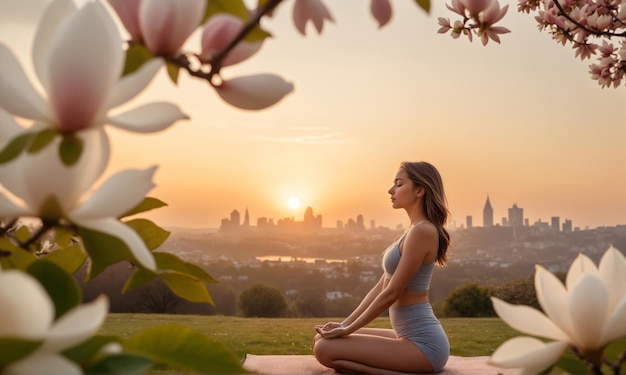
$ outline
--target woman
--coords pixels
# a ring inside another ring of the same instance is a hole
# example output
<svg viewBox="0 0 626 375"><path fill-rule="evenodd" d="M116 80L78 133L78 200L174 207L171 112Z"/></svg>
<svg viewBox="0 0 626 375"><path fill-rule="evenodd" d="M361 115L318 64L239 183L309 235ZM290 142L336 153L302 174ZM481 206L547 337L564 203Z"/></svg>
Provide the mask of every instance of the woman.
<svg viewBox="0 0 626 375"><path fill-rule="evenodd" d="M449 342L428 301L428 291L435 263L445 265L450 237L444 226L449 215L441 178L436 168L427 162L402 162L389 191L393 208L400 208L406 211L410 220L410 227L384 252L382 262L384 272L380 280L370 291L359 305L342 323L330 322L315 328L318 333L314 340L314 355L320 363L343 373L365 373L378 374L430 372L440 372L449 358ZM388 309L392 329L363 328Z"/></svg>

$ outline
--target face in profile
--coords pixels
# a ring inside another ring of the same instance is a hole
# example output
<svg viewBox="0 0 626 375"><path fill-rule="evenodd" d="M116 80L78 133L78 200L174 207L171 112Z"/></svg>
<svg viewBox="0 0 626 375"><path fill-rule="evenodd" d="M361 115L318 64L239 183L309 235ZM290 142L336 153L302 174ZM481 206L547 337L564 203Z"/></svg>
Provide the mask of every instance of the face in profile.
<svg viewBox="0 0 626 375"><path fill-rule="evenodd" d="M404 169L400 168L395 176L393 186L387 191L391 196L392 207L396 209L399 208L406 208L411 206L415 202L416 198L414 191L414 185L408 176L407 172Z"/></svg>

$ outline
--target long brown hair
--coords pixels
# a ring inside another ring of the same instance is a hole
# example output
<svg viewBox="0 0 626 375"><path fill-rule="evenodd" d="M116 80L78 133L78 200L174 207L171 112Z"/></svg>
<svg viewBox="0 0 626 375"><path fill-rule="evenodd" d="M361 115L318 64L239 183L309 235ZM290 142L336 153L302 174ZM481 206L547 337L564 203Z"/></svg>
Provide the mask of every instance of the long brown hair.
<svg viewBox="0 0 626 375"><path fill-rule="evenodd" d="M437 256L436 261L439 265L444 265L447 261L447 253L450 243L450 236L445 227L449 214L442 179L437 169L432 164L422 161L420 162L402 162L399 167L406 171L414 186L423 186L425 189L424 200L423 198L424 211L428 220L435 225L438 231L439 241Z"/></svg>

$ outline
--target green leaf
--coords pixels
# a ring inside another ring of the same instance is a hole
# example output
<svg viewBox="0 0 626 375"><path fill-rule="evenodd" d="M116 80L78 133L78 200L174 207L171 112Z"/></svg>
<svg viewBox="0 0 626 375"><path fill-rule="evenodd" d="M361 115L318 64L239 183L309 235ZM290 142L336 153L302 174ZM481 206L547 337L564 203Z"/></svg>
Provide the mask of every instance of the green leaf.
<svg viewBox="0 0 626 375"><path fill-rule="evenodd" d="M191 263L184 261L172 253L164 252L154 252L153 254L159 271L166 270L176 271L181 273L188 274L206 283L217 283L217 281L203 269Z"/></svg>
<svg viewBox="0 0 626 375"><path fill-rule="evenodd" d="M64 136L61 142L59 149L59 155L64 165L71 166L77 162L80 158L83 148L83 144L82 140L74 135L70 135L68 136Z"/></svg>
<svg viewBox="0 0 626 375"><path fill-rule="evenodd" d="M57 134L57 132L51 129L45 129L35 133L33 141L30 145L27 152L30 153L35 153L46 147L48 145L53 141Z"/></svg>
<svg viewBox="0 0 626 375"><path fill-rule="evenodd" d="M178 84L178 80L180 68L179 66L170 62L166 62L166 68L168 75L174 84Z"/></svg>
<svg viewBox="0 0 626 375"><path fill-rule="evenodd" d="M194 302L204 302L214 305L214 303L204 283L191 275L173 271L169 271L158 275L172 292L185 299Z"/></svg>
<svg viewBox="0 0 626 375"><path fill-rule="evenodd" d="M137 268L131 276L126 282L123 288L122 292L124 293L129 290L139 287L149 282L157 276L155 273L147 269Z"/></svg>
<svg viewBox="0 0 626 375"><path fill-rule="evenodd" d="M149 61L154 57L148 49L142 44L135 44L127 49L126 53L126 57L124 69L122 75L125 76L134 72L140 68L144 64Z"/></svg>
<svg viewBox="0 0 626 375"><path fill-rule="evenodd" d="M142 356L126 354L115 354L103 358L93 366L88 369L86 373L97 374L125 374L140 373L152 367L153 363L150 359Z"/></svg>
<svg viewBox="0 0 626 375"><path fill-rule="evenodd" d="M243 0L207 0L207 5L204 18L201 23L202 24L212 16L218 13L227 13L238 17L247 22L249 18L248 11Z"/></svg>
<svg viewBox="0 0 626 375"><path fill-rule="evenodd" d="M153 250L159 247L162 243L166 241L170 234L171 233L161 228L151 221L147 219L134 219L124 223L132 228L142 239L146 245L149 250Z"/></svg>
<svg viewBox="0 0 626 375"><path fill-rule="evenodd" d="M15 239L21 242L26 242L30 236L31 233L28 227L24 225L22 225L15 233L14 235Z"/></svg>
<svg viewBox="0 0 626 375"><path fill-rule="evenodd" d="M68 247L55 250L50 253L46 255L44 259L53 263L62 268L65 272L69 274L73 274L80 268L87 258L87 257L82 250L79 245L73 245Z"/></svg>
<svg viewBox="0 0 626 375"><path fill-rule="evenodd" d="M119 217L121 218L134 215L162 207L168 205L160 200L156 198L146 197L142 202L121 216Z"/></svg>
<svg viewBox="0 0 626 375"><path fill-rule="evenodd" d="M175 324L165 324L145 329L136 334L125 343L125 347L130 351L148 356L158 363L163 363L200 373L235 374L247 373L242 367L239 358L226 346L198 332L187 326Z"/></svg>
<svg viewBox="0 0 626 375"><path fill-rule="evenodd" d="M0 164L6 163L18 157L20 153L25 150L27 146L30 142L34 135L34 134L30 132L26 132L12 139L7 145L0 153Z"/></svg>
<svg viewBox="0 0 626 375"><path fill-rule="evenodd" d="M96 335L91 337L87 340L63 352L63 355L69 359L77 363L83 363L95 357L105 345L115 342L120 343L120 339L115 336L100 335Z"/></svg>
<svg viewBox="0 0 626 375"><path fill-rule="evenodd" d="M54 241L57 245L58 247L63 248L67 247L71 244L72 240L73 237L74 239L74 232L62 227L57 227L54 231Z"/></svg>
<svg viewBox="0 0 626 375"><path fill-rule="evenodd" d="M573 374L588 374L590 370L585 364L580 361L570 357L562 356L557 362L554 366L555 367L563 369L566 373Z"/></svg>
<svg viewBox="0 0 626 375"><path fill-rule="evenodd" d="M37 348L44 342L40 341L34 341L11 338L4 338L3 336L0 340L0 369L1 369L8 364L24 357Z"/></svg>
<svg viewBox="0 0 626 375"><path fill-rule="evenodd" d="M129 248L124 242L117 238L101 232L80 227L79 230L79 235L82 239L85 250L91 259L90 268L86 274L86 279L89 280L96 277L108 267L114 264L125 260L134 261L135 260Z"/></svg>
<svg viewBox="0 0 626 375"><path fill-rule="evenodd" d="M430 0L415 0L416 4L421 8L428 13L430 13Z"/></svg>
<svg viewBox="0 0 626 375"><path fill-rule="evenodd" d="M75 280L60 267L53 263L46 260L38 260L29 265L27 272L38 280L46 290L54 303L55 307L55 320L72 308L79 305L82 299L81 291Z"/></svg>
<svg viewBox="0 0 626 375"><path fill-rule="evenodd" d="M0 237L0 253L3 253L0 257L0 264L3 269L13 269L26 270L29 265L36 260L36 257L32 254L23 249L18 247L4 237Z"/></svg>

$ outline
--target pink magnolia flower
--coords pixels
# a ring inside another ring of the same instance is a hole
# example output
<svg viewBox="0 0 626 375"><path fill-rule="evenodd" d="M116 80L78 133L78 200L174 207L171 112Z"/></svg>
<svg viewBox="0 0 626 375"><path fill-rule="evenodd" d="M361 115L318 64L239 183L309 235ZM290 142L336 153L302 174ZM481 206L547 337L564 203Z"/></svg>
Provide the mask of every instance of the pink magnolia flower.
<svg viewBox="0 0 626 375"><path fill-rule="evenodd" d="M141 40L153 54L170 56L178 54L184 43L200 24L206 8L207 0L133 0L129 2L125 0L107 0L111 5L128 31L135 40Z"/></svg>
<svg viewBox="0 0 626 375"><path fill-rule="evenodd" d="M462 16L465 16L465 8L463 4L458 0L451 0L452 6L446 4L446 7L453 12Z"/></svg>
<svg viewBox="0 0 626 375"><path fill-rule="evenodd" d="M244 26L244 22L239 18L225 13L221 13L213 16L208 20L203 27L201 39L201 43L202 51L199 57L202 62L210 63L214 55L228 46L230 42L234 39ZM222 66L232 65L240 62L255 54L262 47L262 42L248 42L242 41L237 44L223 61Z"/></svg>
<svg viewBox="0 0 626 375"><path fill-rule="evenodd" d="M323 4L321 0L295 0L293 11L293 18L294 24L299 32L303 35L306 35L306 24L311 21L319 34L321 34L325 20L334 21L327 7Z"/></svg>
<svg viewBox="0 0 626 375"><path fill-rule="evenodd" d="M491 6L494 0L458 0L468 12L471 17L478 17L479 13L485 10Z"/></svg>
<svg viewBox="0 0 626 375"><path fill-rule="evenodd" d="M102 4L98 2L90 2L78 10L71 0L54 0L47 8L37 29L32 52L35 72L42 87L44 95L31 83L16 57L4 44L0 43L0 65L3 71L0 75L0 107L15 116L34 120L64 133L72 133L109 124L131 131L142 132L152 132L164 129L178 120L187 118L175 105L168 103L155 103L147 104L115 116L109 116L108 111L134 98L148 85L162 65L162 61L155 59L146 64L134 73L121 78L125 56L121 47L122 41L115 24Z"/></svg>
<svg viewBox="0 0 626 375"><path fill-rule="evenodd" d="M235 78L230 80L224 80L220 86L215 87L217 92L223 100L236 107L249 110L257 110L266 108L275 104L293 90L293 85L285 81L281 77L270 74L260 74L256 75Z"/></svg>
<svg viewBox="0 0 626 375"><path fill-rule="evenodd" d="M490 5L480 16L482 26L478 33L481 38L482 44L486 45L490 39L500 44L500 39L498 35L511 32L505 27L492 26L502 19L506 13L509 5L501 8L497 0L494 0Z"/></svg>
<svg viewBox="0 0 626 375"><path fill-rule="evenodd" d="M372 14L378 23L380 29L384 26L390 21L392 14L392 9L389 0L371 0L370 5L370 9Z"/></svg>

